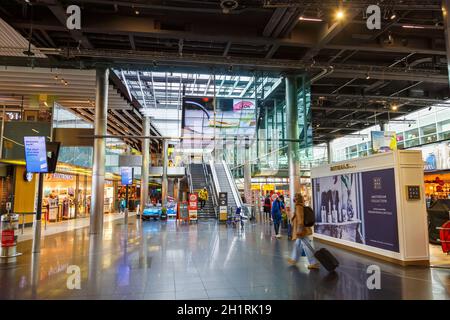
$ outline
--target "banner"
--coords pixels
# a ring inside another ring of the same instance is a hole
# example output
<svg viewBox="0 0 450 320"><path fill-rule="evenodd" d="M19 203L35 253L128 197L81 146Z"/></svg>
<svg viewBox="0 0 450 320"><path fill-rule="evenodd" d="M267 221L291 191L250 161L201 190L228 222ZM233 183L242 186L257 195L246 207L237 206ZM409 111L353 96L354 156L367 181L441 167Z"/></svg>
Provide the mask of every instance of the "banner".
<svg viewBox="0 0 450 320"><path fill-rule="evenodd" d="M315 233L391 251L399 252L399 248L396 201L394 168L374 171L338 175L313 179L313 199L316 218Z"/></svg>
<svg viewBox="0 0 450 320"><path fill-rule="evenodd" d="M191 193L193 194L189 194L189 201L188 206L189 220L197 220L198 202L198 194L196 193Z"/></svg>

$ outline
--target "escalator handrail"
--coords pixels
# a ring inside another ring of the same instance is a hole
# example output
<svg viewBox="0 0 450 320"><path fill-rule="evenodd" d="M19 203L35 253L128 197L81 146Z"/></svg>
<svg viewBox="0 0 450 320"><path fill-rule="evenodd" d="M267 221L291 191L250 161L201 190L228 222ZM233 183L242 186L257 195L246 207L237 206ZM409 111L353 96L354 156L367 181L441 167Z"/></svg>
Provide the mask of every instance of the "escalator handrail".
<svg viewBox="0 0 450 320"><path fill-rule="evenodd" d="M242 208L243 210L243 205L240 197L239 196L237 187L233 178L231 175L231 173L229 170L228 166L224 160L222 160L222 164L224 169L229 183L233 194L233 197L235 200L236 205Z"/></svg>
<svg viewBox="0 0 450 320"><path fill-rule="evenodd" d="M206 181L207 187L208 185L209 192L212 196L213 203L213 207L216 218L218 217L218 201L216 193L214 189L214 182L213 184L211 180L212 180L210 175L208 171L205 163L204 162L202 163L203 169L203 170Z"/></svg>

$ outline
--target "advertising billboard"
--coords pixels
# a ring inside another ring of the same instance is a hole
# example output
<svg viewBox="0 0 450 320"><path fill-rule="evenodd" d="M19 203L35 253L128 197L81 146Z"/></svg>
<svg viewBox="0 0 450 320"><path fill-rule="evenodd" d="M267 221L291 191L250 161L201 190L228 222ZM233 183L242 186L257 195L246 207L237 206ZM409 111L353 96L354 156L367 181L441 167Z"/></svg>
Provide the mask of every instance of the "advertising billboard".
<svg viewBox="0 0 450 320"><path fill-rule="evenodd" d="M371 135L372 147L374 153L380 153L392 151L397 149L397 141L396 132L392 131L371 131Z"/></svg>
<svg viewBox="0 0 450 320"><path fill-rule="evenodd" d="M210 97L185 97L183 100L183 105L182 122L183 136L188 137L200 137L205 139L188 141L197 147L205 147L210 143L214 135L222 137L231 136L254 136L256 129L256 113L255 100L249 99L217 98L214 106L214 99Z"/></svg>
<svg viewBox="0 0 450 320"><path fill-rule="evenodd" d="M372 171L337 175L313 179L313 199L316 218L315 233L395 252L399 252L399 246L394 168Z"/></svg>
<svg viewBox="0 0 450 320"><path fill-rule="evenodd" d="M26 168L27 172L34 173L44 173L48 172L47 156L46 145L46 138L42 136L24 136L24 146L25 152Z"/></svg>

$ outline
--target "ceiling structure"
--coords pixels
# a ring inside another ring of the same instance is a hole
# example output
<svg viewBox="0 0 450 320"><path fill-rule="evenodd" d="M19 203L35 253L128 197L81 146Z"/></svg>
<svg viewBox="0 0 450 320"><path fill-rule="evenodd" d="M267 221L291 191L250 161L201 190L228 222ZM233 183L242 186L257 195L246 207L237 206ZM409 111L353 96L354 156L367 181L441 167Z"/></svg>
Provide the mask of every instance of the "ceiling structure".
<svg viewBox="0 0 450 320"><path fill-rule="evenodd" d="M369 30L366 25L366 9L373 1L364 0L346 1L324 0L246 0L226 1L228 7L221 0L156 0L152 1L78 0L3 0L0 5L0 18L30 41L45 58L16 56L0 57L0 65L11 64L90 68L100 64L107 64L116 70L118 78L130 86L137 97L140 91L135 70L139 70L150 87L148 74L162 78L160 82L175 85L181 78L170 75L194 73L194 79L185 79L180 82L208 81L205 77L195 78L196 74L228 76L226 90L241 88L245 81L237 81L237 77L278 77L286 72L308 73L312 86L314 140L318 143L373 125L375 121L386 120L437 103L447 108L445 101L450 98L444 24L440 0L390 0L378 1L382 14L381 30ZM65 9L69 3L81 6L82 16L81 30L69 31L65 25L66 16ZM173 90L174 98L181 91L178 87ZM342 10L342 19L335 17L338 10ZM121 70L126 70L126 81L121 76ZM137 109L144 109L144 98ZM145 102L151 104L152 98L150 94ZM216 80L216 87L220 85L220 79Z"/></svg>

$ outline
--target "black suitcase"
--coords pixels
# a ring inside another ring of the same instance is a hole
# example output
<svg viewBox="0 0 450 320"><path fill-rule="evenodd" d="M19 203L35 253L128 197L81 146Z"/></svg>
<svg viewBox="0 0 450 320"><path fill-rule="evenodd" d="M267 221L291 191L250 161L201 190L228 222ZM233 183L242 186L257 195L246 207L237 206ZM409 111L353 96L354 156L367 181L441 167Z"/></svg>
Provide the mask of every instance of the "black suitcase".
<svg viewBox="0 0 450 320"><path fill-rule="evenodd" d="M337 259L332 255L330 251L325 248L322 248L316 251L314 250L309 242L310 241L305 241L306 244L314 253L315 258L320 262L327 271L331 272L335 270L339 265L339 263Z"/></svg>

